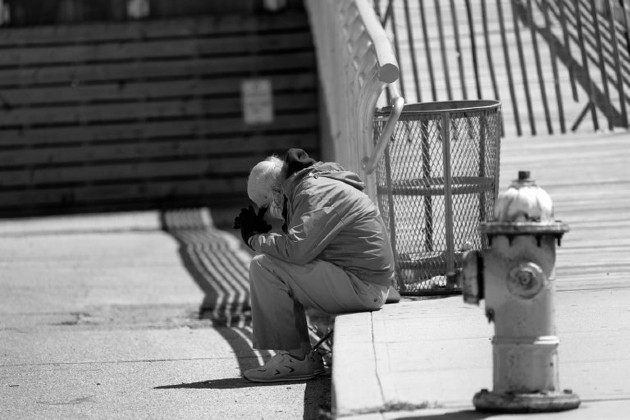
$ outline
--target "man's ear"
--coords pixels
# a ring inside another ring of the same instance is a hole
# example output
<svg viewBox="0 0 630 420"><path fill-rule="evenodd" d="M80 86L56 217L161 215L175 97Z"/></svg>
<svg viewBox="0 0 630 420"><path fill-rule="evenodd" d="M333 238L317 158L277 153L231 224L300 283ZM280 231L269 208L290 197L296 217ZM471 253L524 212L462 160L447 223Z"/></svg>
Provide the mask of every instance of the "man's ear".
<svg viewBox="0 0 630 420"><path fill-rule="evenodd" d="M279 205L282 205L284 200L284 195L281 190L277 190L276 189L272 190L272 198L275 203Z"/></svg>

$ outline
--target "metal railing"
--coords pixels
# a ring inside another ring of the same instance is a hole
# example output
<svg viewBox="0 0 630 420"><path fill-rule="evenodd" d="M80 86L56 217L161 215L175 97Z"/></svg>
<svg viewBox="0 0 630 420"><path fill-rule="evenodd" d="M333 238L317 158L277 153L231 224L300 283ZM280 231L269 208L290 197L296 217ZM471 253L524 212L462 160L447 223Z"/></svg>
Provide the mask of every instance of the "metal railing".
<svg viewBox="0 0 630 420"><path fill-rule="evenodd" d="M408 102L419 102L467 99L496 99L503 103L503 134L508 135L532 135L629 127L627 112L630 99L630 0L422 0L373 0L377 14L393 42L401 71L400 90Z"/></svg>
<svg viewBox="0 0 630 420"><path fill-rule="evenodd" d="M394 83L399 79L399 66L392 47L369 0L305 0L316 49L318 66L326 111L330 126L334 159L347 169L359 173L365 170L368 196L375 199L375 183L372 174L386 147L404 103ZM386 86L389 88L392 110L387 127L375 144L373 140L373 119L377 103Z"/></svg>

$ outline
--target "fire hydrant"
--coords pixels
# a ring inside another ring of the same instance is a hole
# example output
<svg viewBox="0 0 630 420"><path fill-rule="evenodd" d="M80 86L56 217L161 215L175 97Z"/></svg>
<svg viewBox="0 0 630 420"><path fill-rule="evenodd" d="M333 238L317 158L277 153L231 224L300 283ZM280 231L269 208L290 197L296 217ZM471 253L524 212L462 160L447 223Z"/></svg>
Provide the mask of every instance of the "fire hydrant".
<svg viewBox="0 0 630 420"><path fill-rule="evenodd" d="M556 241L560 246L561 237L569 230L567 225L553 219L553 204L550 196L531 179L528 171L521 171L510 187L499 195L494 210L494 220L480 224L480 232L486 235L489 247L483 251L470 251L465 255L462 273L462 288L465 302L477 304L484 298L488 322L494 322L495 334L492 340L493 352L493 391L482 390L474 395L473 403L477 410L506 413L559 411L577 408L581 399L570 390L559 390L558 353L559 340L556 334L554 317Z"/></svg>

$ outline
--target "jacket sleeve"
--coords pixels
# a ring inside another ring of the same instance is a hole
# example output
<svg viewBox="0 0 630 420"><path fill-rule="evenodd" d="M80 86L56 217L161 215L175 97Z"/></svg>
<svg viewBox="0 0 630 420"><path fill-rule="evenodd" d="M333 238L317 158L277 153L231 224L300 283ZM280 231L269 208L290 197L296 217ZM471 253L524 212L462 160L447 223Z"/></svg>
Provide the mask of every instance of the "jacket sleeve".
<svg viewBox="0 0 630 420"><path fill-rule="evenodd" d="M287 234L272 233L256 235L251 239L250 244L253 250L296 264L306 264L315 259L337 235L344 225L343 218L339 215L337 207L331 205L325 206L317 205L317 198L304 194L299 194L295 199L295 210L291 219Z"/></svg>

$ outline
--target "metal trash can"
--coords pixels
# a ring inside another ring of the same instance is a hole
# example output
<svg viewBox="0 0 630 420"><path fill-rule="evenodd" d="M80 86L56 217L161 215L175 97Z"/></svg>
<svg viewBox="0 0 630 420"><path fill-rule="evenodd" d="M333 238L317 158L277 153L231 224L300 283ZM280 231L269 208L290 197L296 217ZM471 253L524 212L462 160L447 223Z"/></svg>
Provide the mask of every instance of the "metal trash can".
<svg viewBox="0 0 630 420"><path fill-rule="evenodd" d="M404 295L433 295L462 293L456 279L456 272L461 269L464 252L473 249L481 249L488 245L478 231L479 223L491 215L498 192L501 124L500 102L488 100L469 100L410 104L404 106L386 150L376 169L377 202L390 234L396 260L396 272L399 291ZM374 138L378 139L384 128L391 110L387 107L376 111L374 123Z"/></svg>

